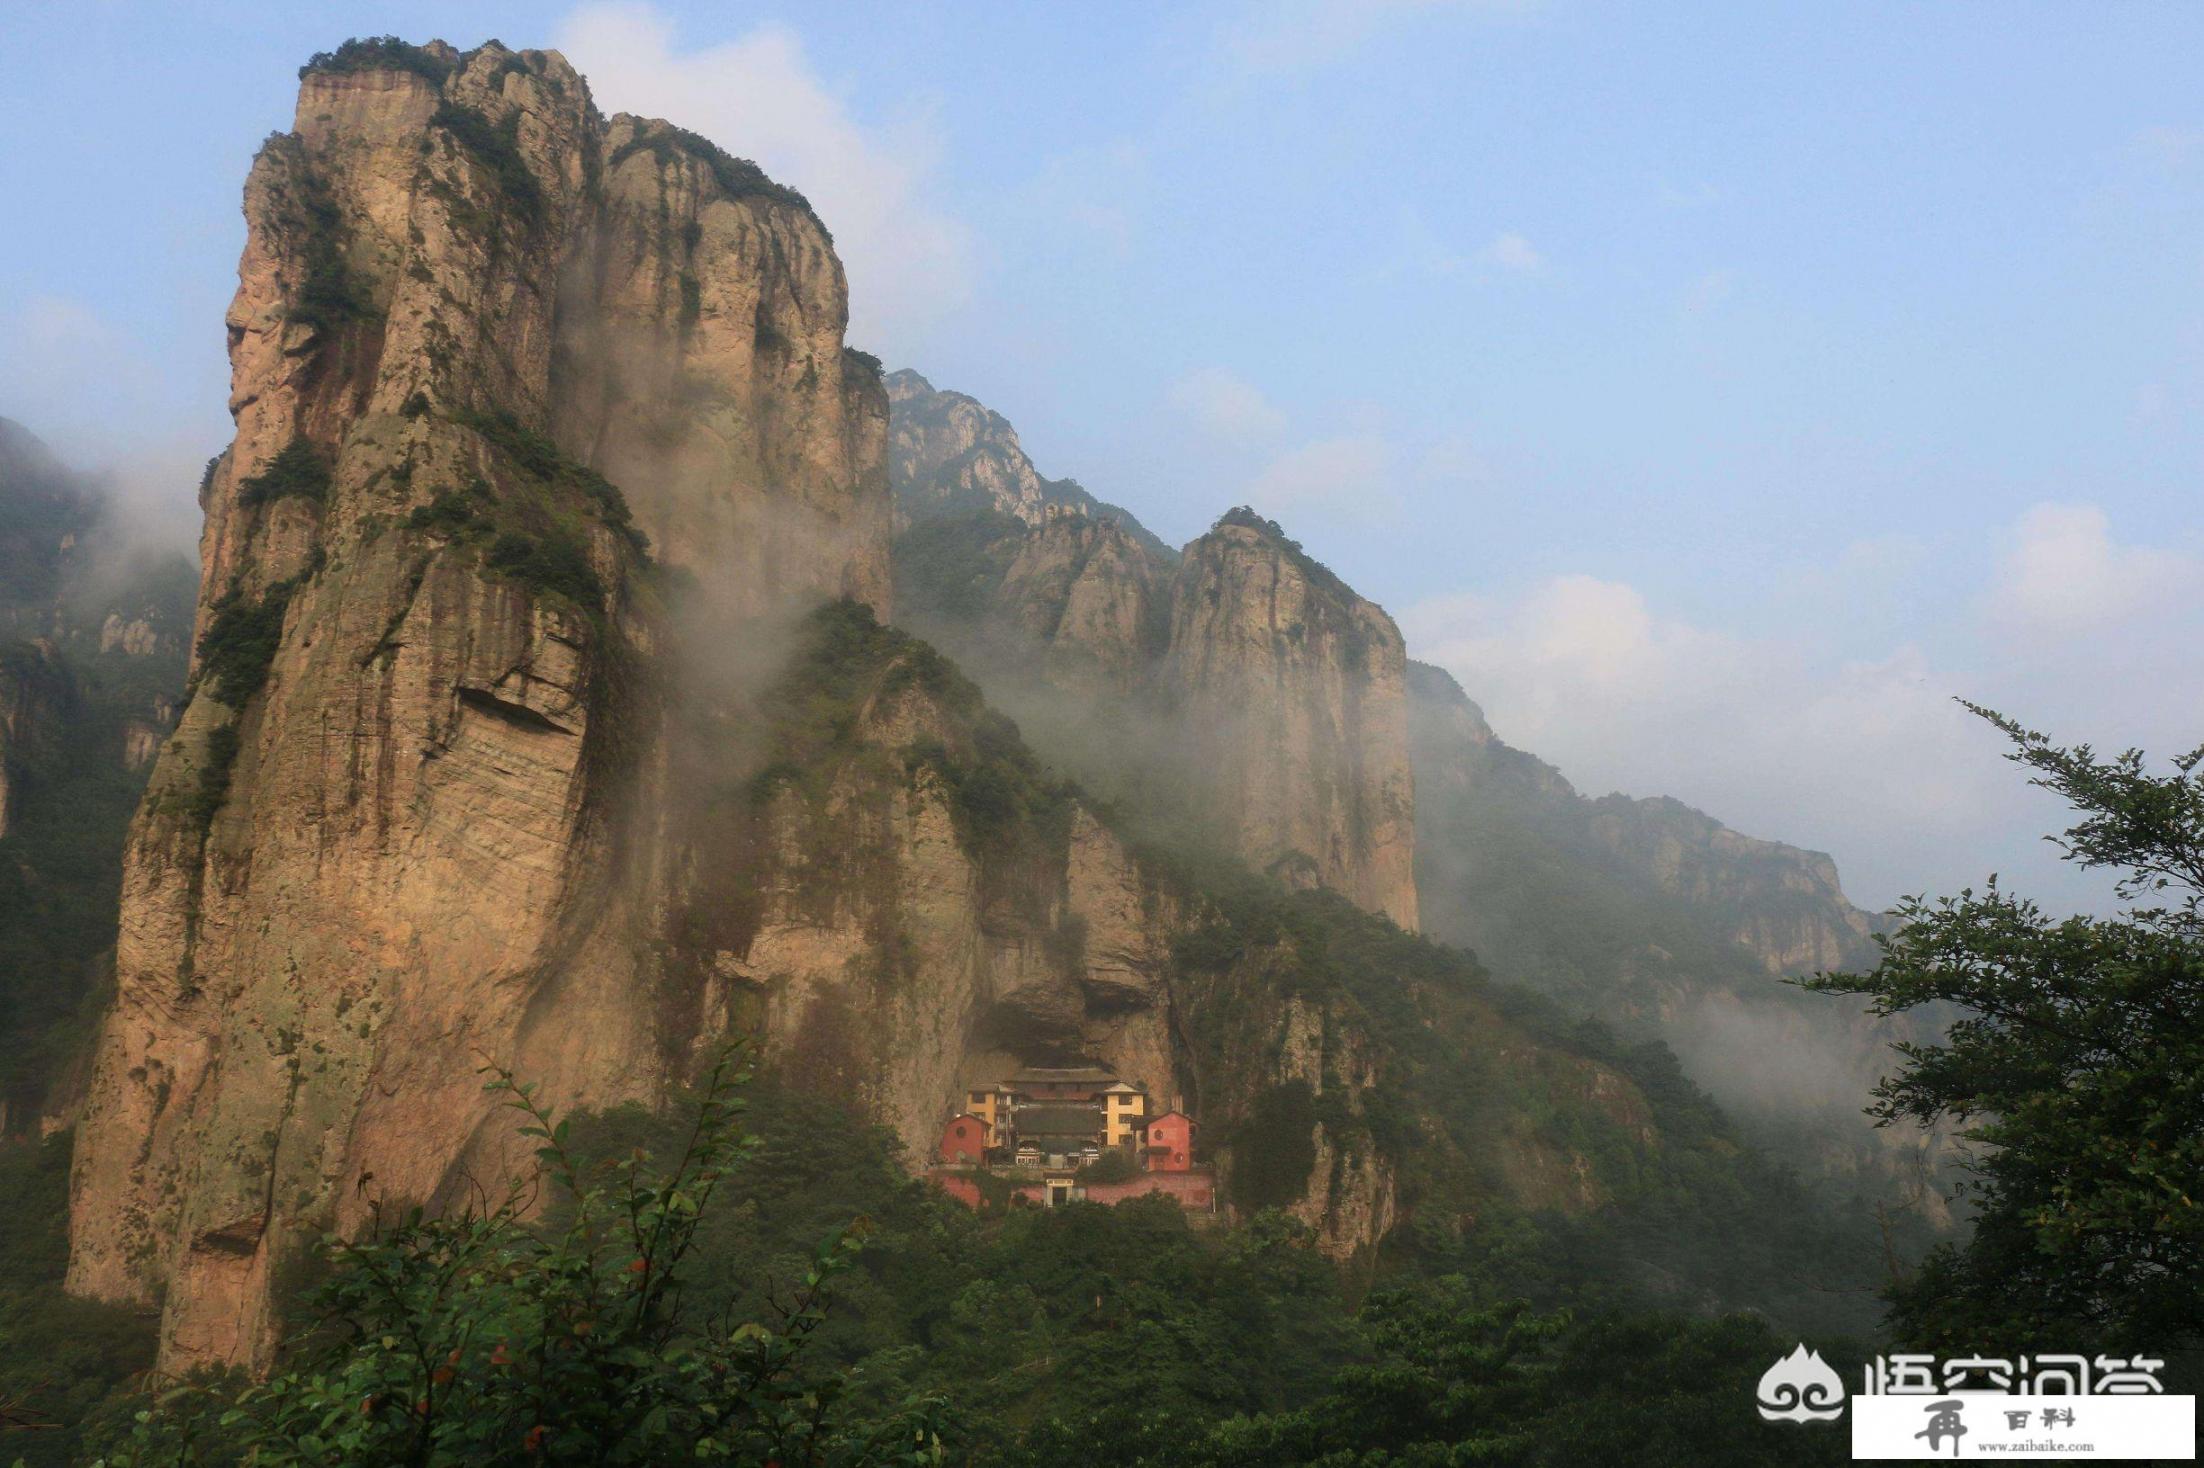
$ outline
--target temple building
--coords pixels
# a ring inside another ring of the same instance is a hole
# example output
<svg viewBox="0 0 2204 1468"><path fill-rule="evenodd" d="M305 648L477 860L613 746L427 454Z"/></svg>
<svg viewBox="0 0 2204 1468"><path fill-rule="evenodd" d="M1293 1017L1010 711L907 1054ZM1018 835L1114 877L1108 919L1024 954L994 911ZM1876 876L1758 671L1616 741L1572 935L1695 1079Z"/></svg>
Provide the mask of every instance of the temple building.
<svg viewBox="0 0 2204 1468"><path fill-rule="evenodd" d="M948 1119L936 1150L934 1177L946 1190L976 1208L982 1194L973 1172L996 1173L1010 1186L1010 1196L1049 1206L1080 1200L1110 1202L1145 1193L1166 1192L1190 1209L1214 1211L1214 1185L1208 1169L1193 1162L1195 1121L1175 1105L1155 1115L1145 1086L1127 1082L1107 1068L1089 1066L1023 1069L1000 1083L967 1090L963 1109Z"/></svg>

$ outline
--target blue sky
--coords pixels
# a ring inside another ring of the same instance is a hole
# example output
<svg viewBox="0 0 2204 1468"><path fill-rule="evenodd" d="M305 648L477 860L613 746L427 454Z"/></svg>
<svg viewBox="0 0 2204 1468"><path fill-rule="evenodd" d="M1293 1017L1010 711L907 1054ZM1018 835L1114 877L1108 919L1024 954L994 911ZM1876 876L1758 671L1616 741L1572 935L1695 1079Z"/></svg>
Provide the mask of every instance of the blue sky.
<svg viewBox="0 0 2204 1468"><path fill-rule="evenodd" d="M220 316L234 281L239 183L258 140L288 123L297 64L351 33L562 46L612 107L672 116L809 192L836 233L853 277L853 340L1005 411L1046 473L1074 476L1178 540L1249 499L1402 620L1414 651L1452 667L1505 736L1556 761L1587 790L1677 794L1747 831L1831 850L1863 902L2005 874L2059 906L2092 900L2033 839L2057 813L2021 786L1950 696L1988 700L2072 738L2172 752L2204 740L2204 91L2204 9L2177 5L1627 6L1566 1L1158 7L646 5L12 6L0 13L0 182L15 222L0 237L0 405L83 462L115 465L154 519L189 521L188 473L227 436Z"/></svg>

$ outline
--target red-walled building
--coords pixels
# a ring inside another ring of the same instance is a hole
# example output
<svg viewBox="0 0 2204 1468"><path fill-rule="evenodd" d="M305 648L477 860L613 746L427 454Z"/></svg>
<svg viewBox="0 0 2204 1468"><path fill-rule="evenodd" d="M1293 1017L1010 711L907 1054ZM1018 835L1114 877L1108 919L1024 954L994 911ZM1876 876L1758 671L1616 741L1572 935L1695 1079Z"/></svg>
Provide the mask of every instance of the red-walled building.
<svg viewBox="0 0 2204 1468"><path fill-rule="evenodd" d="M945 1128L937 1148L937 1158L943 1164L957 1166L976 1166L985 1163L987 1143L987 1125L982 1119L969 1113L962 1113L953 1118Z"/></svg>
<svg viewBox="0 0 2204 1468"><path fill-rule="evenodd" d="M1192 1138L1195 1122L1184 1113L1174 1109L1151 1120L1147 1125L1145 1153L1147 1170L1155 1172L1181 1172L1189 1170L1193 1164Z"/></svg>

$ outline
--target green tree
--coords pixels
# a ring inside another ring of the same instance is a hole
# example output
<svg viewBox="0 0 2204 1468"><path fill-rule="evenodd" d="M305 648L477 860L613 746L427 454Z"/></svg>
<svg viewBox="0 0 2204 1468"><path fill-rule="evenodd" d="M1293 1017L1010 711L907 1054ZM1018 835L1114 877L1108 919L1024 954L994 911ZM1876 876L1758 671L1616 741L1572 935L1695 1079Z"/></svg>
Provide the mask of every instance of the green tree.
<svg viewBox="0 0 2204 1468"><path fill-rule="evenodd" d="M1879 1088L1871 1111L1885 1123L1956 1121L1978 1146L1969 1187L1977 1215L1971 1239L1936 1249L1916 1275L1892 1290L1896 1327L1911 1342L1956 1350L2107 1349L2117 1354L2178 1351L2204 1340L2204 977L2204 748L2175 761L2171 774L2152 773L2137 750L2106 759L2085 745L2067 749L1999 714L1968 704L2014 743L2008 757L2034 772L2030 782L2061 795L2081 817L2056 843L2080 867L2108 872L2121 912L2056 919L1996 884L1933 902L1907 900L1872 972L1817 975L1808 988L1866 997L1881 1015L1942 1001L1962 1010L1941 1042L1900 1045L1903 1066Z"/></svg>
<svg viewBox="0 0 2204 1468"><path fill-rule="evenodd" d="M640 1148L592 1172L568 1148L568 1128L537 1099L534 1088L499 1072L491 1083L521 1115L549 1182L569 1199L557 1227L537 1230L524 1221L533 1189L516 1190L500 1205L435 1218L417 1210L357 1241L330 1241L331 1277L314 1294L325 1321L266 1382L197 1381L169 1393L106 1464L404 1465L641 1464L923 1465L945 1462L943 1404L920 1398L869 1422L843 1410L851 1373L811 1368L805 1346L825 1319L825 1290L858 1248L860 1228L839 1229L820 1246L792 1296L770 1317L689 1318L684 1266L707 1208L727 1171L750 1150L731 1053L711 1073L678 1161L660 1175Z"/></svg>

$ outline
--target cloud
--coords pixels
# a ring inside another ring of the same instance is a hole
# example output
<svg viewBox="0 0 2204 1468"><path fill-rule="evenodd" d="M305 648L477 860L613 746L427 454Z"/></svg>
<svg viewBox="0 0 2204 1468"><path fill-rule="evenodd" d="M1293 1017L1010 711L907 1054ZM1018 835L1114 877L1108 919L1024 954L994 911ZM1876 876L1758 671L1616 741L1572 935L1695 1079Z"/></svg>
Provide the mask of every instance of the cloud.
<svg viewBox="0 0 2204 1468"><path fill-rule="evenodd" d="M832 232L850 282L852 342L903 361L921 355L926 332L969 299L973 269L969 232L936 205L939 143L924 118L866 123L814 71L795 32L779 24L763 24L736 39L691 50L676 50L672 21L648 4L591 4L570 13L559 33L559 46L587 79L601 108L669 118L760 164L771 176L807 194Z"/></svg>
<svg viewBox="0 0 2204 1468"><path fill-rule="evenodd" d="M2022 637L2071 637L2102 630L2145 613L2193 603L2204 568L2193 558L2173 551L2115 543L2107 514L2094 504L2044 503L2029 509L2005 537L2005 552L1986 603L1991 621Z"/></svg>
<svg viewBox="0 0 2204 1468"><path fill-rule="evenodd" d="M1168 390L1169 401L1205 432L1228 443L1246 445L1272 440L1286 428L1286 418L1257 388L1222 367L1209 367L1192 372L1173 383Z"/></svg>
<svg viewBox="0 0 2204 1468"><path fill-rule="evenodd" d="M1222 35L1223 51L1243 74L1275 75L1309 71L1338 62L1381 32L1417 15L1452 10L1499 14L1533 9L1537 0L1270 0L1248 5L1238 20L1227 26Z"/></svg>
<svg viewBox="0 0 2204 1468"><path fill-rule="evenodd" d="M1992 753L1996 741L1950 699L1965 688L1913 646L1900 646L1879 659L1845 660L1792 640L1719 631L1658 609L1635 585L1588 575L1553 576L1508 599L1453 594L1410 606L1399 618L1413 655L1445 666L1482 705L1500 736L1551 761L1588 793L1673 794L1748 834L1837 852L1854 898L1881 904L1904 892L1979 878L1979 852L2031 847L2040 825L2011 835L2012 805L1997 798L2015 784Z"/></svg>
<svg viewBox="0 0 2204 1468"><path fill-rule="evenodd" d="M1544 258L1522 234L1511 232L1504 232L1495 237L1479 254L1479 261L1508 270L1523 273L1533 273L1542 269L1545 263Z"/></svg>
<svg viewBox="0 0 2204 1468"><path fill-rule="evenodd" d="M1312 511L1351 514L1359 518L1384 515L1394 508L1396 496L1389 476L1391 453L1383 439L1373 434L1349 434L1312 442L1278 455L1257 474L1244 495L1249 505L1274 515Z"/></svg>

